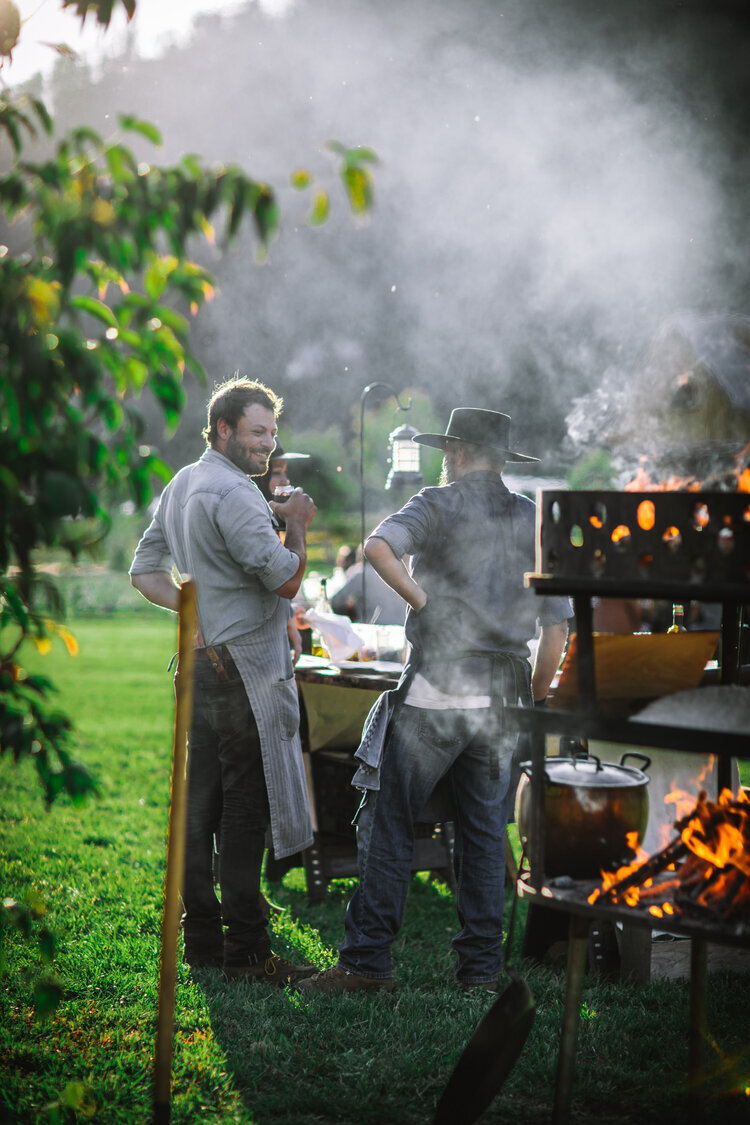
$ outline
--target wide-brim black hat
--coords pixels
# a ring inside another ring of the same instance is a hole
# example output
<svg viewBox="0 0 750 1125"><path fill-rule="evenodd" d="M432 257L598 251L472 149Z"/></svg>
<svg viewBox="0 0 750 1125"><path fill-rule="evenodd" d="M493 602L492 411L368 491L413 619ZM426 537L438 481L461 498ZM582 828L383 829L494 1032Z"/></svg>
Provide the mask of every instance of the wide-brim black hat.
<svg viewBox="0 0 750 1125"><path fill-rule="evenodd" d="M456 408L451 413L447 429L444 434L421 433L411 437L414 442L434 448L445 449L448 442L454 440L479 446L489 447L512 463L523 463L538 462L539 458L523 454L513 450L510 441L510 416L500 412L479 408Z"/></svg>
<svg viewBox="0 0 750 1125"><path fill-rule="evenodd" d="M311 455L297 452L286 452L281 445L277 438L276 443L268 461L281 460L290 460L309 459Z"/></svg>

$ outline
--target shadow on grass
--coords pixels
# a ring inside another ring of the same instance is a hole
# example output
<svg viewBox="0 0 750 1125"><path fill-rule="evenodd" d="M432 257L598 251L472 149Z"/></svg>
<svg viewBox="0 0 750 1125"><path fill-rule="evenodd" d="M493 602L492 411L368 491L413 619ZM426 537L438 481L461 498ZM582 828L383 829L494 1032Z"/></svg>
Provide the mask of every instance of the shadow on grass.
<svg viewBox="0 0 750 1125"><path fill-rule="evenodd" d="M412 879L405 923L394 946L395 993L303 998L287 989L226 982L219 972L203 972L197 981L208 1006L213 1034L225 1057L227 1070L251 1122L257 1125L358 1125L363 1122L394 1125L430 1125L438 1099L466 1043L494 1000L489 993L460 993L454 982L450 939L457 927L453 896L447 888L419 876ZM709 1023L718 1047L709 1049L714 1091L710 1100L687 1095L688 982L659 980L645 988L587 978L583 992L573 1099L573 1121L621 1125L691 1121L698 1106L702 1125L734 1125L747 1120L748 1100L737 1092L747 1080L748 977L719 973L709 979ZM565 988L565 970L517 962L524 917L516 925L514 959L536 998L537 1014L527 1042L497 1097L481 1116L480 1123L516 1122L531 1125L550 1121ZM269 895L286 909L274 922L276 951L298 961L306 959L323 969L335 961L352 880L333 883L324 903L308 904L301 873L290 872L283 883L270 886Z"/></svg>

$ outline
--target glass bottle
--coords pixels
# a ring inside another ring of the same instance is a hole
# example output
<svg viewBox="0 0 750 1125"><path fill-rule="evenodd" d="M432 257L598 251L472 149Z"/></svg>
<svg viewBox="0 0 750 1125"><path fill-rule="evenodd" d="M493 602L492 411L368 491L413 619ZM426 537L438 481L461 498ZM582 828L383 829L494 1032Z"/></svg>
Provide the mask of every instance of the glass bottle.
<svg viewBox="0 0 750 1125"><path fill-rule="evenodd" d="M673 634L682 632L686 630L684 623L684 606L678 603L674 603L672 609L672 625L667 629L667 633Z"/></svg>
<svg viewBox="0 0 750 1125"><path fill-rule="evenodd" d="M318 596L314 605L315 613L331 615L333 611L327 596L327 580L321 577ZM313 628L312 643L312 655L328 659L330 655L325 644L323 637L317 629Z"/></svg>
<svg viewBox="0 0 750 1125"><path fill-rule="evenodd" d="M316 612L323 614L332 614L333 611L327 596L327 579L321 577L319 594L314 607Z"/></svg>

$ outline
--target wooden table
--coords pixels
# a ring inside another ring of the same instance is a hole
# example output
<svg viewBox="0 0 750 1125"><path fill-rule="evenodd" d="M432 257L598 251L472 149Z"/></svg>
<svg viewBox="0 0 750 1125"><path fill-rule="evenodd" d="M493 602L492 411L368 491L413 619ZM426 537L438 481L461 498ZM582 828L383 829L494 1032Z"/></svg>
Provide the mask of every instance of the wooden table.
<svg viewBox="0 0 750 1125"><path fill-rule="evenodd" d="M365 719L380 693L396 686L402 670L401 665L375 661L358 666L352 661L339 667L317 657L302 656L295 669L300 694L301 733L315 839L313 845L298 858L269 862L267 874L276 880L299 861L304 865L307 877L308 896L313 901L324 899L330 879L356 876L358 872L355 830L351 823L363 793L350 784L357 766L353 756L358 746ZM419 818L412 869L438 871L441 878L452 884L452 803L445 789L438 789Z"/></svg>

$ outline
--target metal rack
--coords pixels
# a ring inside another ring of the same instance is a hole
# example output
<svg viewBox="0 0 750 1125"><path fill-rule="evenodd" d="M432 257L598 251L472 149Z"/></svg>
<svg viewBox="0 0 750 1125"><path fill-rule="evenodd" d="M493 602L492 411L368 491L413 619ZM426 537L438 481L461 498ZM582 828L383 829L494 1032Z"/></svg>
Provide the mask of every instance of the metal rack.
<svg viewBox="0 0 750 1125"><path fill-rule="evenodd" d="M554 1125L569 1122L579 1013L590 925L596 920L623 921L650 931L659 923L646 911L599 903L590 906L587 899L594 882L546 880L544 870L544 757L547 734L719 755L718 789L730 787L730 758L749 754L747 735L607 718L597 712L593 633L593 599L597 597L654 598L678 602L701 601L722 603L720 683L738 684L743 606L750 603L750 496L731 493L682 493L546 492L539 495L537 572L526 579L538 594L564 594L572 596L577 630L578 711L508 709L518 728L530 736L532 771L528 853L530 870L518 879L518 894L527 901L565 912L569 917L568 971L553 1112ZM670 916L669 929L691 938L689 1082L696 1086L702 1078L708 943L750 945L750 925L727 925Z"/></svg>
<svg viewBox="0 0 750 1125"><path fill-rule="evenodd" d="M324 900L330 880L356 876L359 870L356 837L352 821L363 794L352 787L351 780L357 765L353 757L364 718L379 692L394 688L399 680L396 673L376 674L343 671L334 667L302 667L297 668L297 679L300 690L301 735L314 835L314 843L299 856L305 869L308 897L311 902ZM439 872L452 885L453 814L452 799L449 788L444 786L435 792L419 815L415 828L416 837L411 870ZM322 746L312 735L305 692L311 687L346 694L340 698L348 701L353 714L359 716L356 735L344 734ZM293 858L271 865L271 877L277 879L297 860Z"/></svg>

